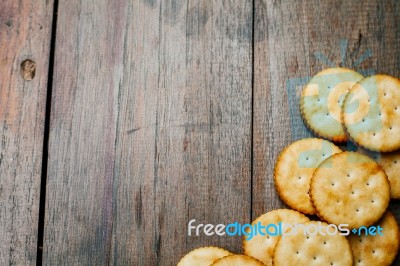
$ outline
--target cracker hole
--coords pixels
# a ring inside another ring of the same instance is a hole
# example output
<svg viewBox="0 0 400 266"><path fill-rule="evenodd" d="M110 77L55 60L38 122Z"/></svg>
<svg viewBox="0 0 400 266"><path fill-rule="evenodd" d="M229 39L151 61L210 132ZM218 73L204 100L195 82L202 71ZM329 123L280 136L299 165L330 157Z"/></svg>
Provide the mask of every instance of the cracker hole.
<svg viewBox="0 0 400 266"><path fill-rule="evenodd" d="M330 265L334 265L332 261L330 264Z"/></svg>
<svg viewBox="0 0 400 266"><path fill-rule="evenodd" d="M326 113L327 116L329 116L329 113Z"/></svg>
<svg viewBox="0 0 400 266"><path fill-rule="evenodd" d="M372 253L375 254L375 250L373 250Z"/></svg>
<svg viewBox="0 0 400 266"><path fill-rule="evenodd" d="M309 236L305 237L308 239L309 239Z"/></svg>
<svg viewBox="0 0 400 266"><path fill-rule="evenodd" d="M318 258L314 257L314 261L315 260Z"/></svg>
<svg viewBox="0 0 400 266"><path fill-rule="evenodd" d="M299 251L296 251L296 254L299 254Z"/></svg>
<svg viewBox="0 0 400 266"><path fill-rule="evenodd" d="M371 203L374 203L376 201L372 200L371 199Z"/></svg>
<svg viewBox="0 0 400 266"><path fill-rule="evenodd" d="M347 174L347 177L350 177L350 174Z"/></svg>
<svg viewBox="0 0 400 266"><path fill-rule="evenodd" d="M325 240L323 243L325 246L327 244Z"/></svg>
<svg viewBox="0 0 400 266"><path fill-rule="evenodd" d="M356 212L359 212L359 209L356 209Z"/></svg>
<svg viewBox="0 0 400 266"><path fill-rule="evenodd" d="M330 185L334 186L336 184L333 183Z"/></svg>
<svg viewBox="0 0 400 266"><path fill-rule="evenodd" d="M301 180L301 176L299 176L298 179Z"/></svg>
<svg viewBox="0 0 400 266"><path fill-rule="evenodd" d="M373 136L376 136L376 133L373 133Z"/></svg>
<svg viewBox="0 0 400 266"><path fill-rule="evenodd" d="M356 193L353 191L350 193L354 195Z"/></svg>
<svg viewBox="0 0 400 266"><path fill-rule="evenodd" d="M362 122L365 122L365 119L362 119Z"/></svg>
<svg viewBox="0 0 400 266"><path fill-rule="evenodd" d="M320 102L320 98L318 98L318 102Z"/></svg>
<svg viewBox="0 0 400 266"><path fill-rule="evenodd" d="M361 237L359 240L360 244L362 241Z"/></svg>
<svg viewBox="0 0 400 266"><path fill-rule="evenodd" d="M306 160L309 160L308 156L307 158L306 156Z"/></svg>
<svg viewBox="0 0 400 266"><path fill-rule="evenodd" d="M368 99L368 103L370 103L370 101L372 100Z"/></svg>
<svg viewBox="0 0 400 266"><path fill-rule="evenodd" d="M33 60L29 59L27 59L23 61L20 66L20 71L21 75L24 80L28 81L32 80L35 76L36 70L36 64Z"/></svg>
<svg viewBox="0 0 400 266"><path fill-rule="evenodd" d="M394 164L397 164L397 161L394 161Z"/></svg>
<svg viewBox="0 0 400 266"><path fill-rule="evenodd" d="M368 186L371 184L368 182L365 184Z"/></svg>
<svg viewBox="0 0 400 266"><path fill-rule="evenodd" d="M398 107L395 107L396 112L398 109Z"/></svg>

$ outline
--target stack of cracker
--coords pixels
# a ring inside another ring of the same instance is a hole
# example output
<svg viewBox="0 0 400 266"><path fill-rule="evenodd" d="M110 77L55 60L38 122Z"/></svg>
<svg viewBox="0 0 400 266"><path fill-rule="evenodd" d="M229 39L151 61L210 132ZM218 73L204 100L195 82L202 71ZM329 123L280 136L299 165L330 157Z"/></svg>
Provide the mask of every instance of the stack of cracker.
<svg viewBox="0 0 400 266"><path fill-rule="evenodd" d="M281 199L292 209L280 209L271 211L262 215L253 221L252 225L260 224L264 226L275 224L304 225L293 233L284 236L256 235L249 240L245 237L243 241L244 255L236 255L217 247L206 247L194 250L181 259L177 266L196 265L200 266L217 265L265 265L269 266L334 265L384 266L393 264L400 245L400 231L394 215L387 210L390 199L400 199L400 80L386 75L376 75L365 78L355 71L343 68L330 68L317 73L303 89L300 104L301 114L305 124L316 137L296 141L284 149L279 155L274 172L275 187ZM345 226L351 235L333 234L310 234L305 228L322 226L326 229L333 225L338 227ZM343 151L335 144L342 144L351 141L358 147L357 152ZM369 234L351 233L372 226L380 228L382 234Z"/></svg>
<svg viewBox="0 0 400 266"><path fill-rule="evenodd" d="M324 248L319 247L317 255L314 246L309 250L297 247L299 254L287 254L281 249L296 248L295 242L304 241L304 235L284 238L278 242L274 252L273 265L389 265L394 261L399 247L400 235L396 219L387 209L391 198L399 199L400 193L400 98L400 80L386 75L376 75L365 78L360 74L352 70L341 68L330 68L317 73L303 89L300 104L301 115L305 124L318 138L305 139L294 142L281 152L276 165L274 176L276 188L281 199L290 207L305 214L315 215L324 222L338 226L345 225L350 230L357 232L359 228L367 228L374 225L382 227L383 235L353 234L347 237L340 236L344 242L336 247L342 251L338 258L329 254L324 254ZM340 144L352 141L358 148L358 152L343 151L332 142ZM332 236L320 236L319 243L323 242L325 247ZM346 260L349 256L350 249L351 260ZM316 255L310 260L311 253ZM298 256L303 253L308 256Z"/></svg>

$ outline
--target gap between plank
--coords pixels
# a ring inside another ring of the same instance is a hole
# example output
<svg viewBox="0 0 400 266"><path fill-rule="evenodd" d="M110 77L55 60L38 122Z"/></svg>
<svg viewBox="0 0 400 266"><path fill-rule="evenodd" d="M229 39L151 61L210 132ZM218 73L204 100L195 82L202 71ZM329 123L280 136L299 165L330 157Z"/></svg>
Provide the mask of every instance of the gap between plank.
<svg viewBox="0 0 400 266"><path fill-rule="evenodd" d="M254 57L255 51L254 52L255 44L255 0L253 0L252 3L252 44L251 53L252 57L251 60L252 64L251 91L251 142L250 147L251 145L250 170L250 204L250 223L252 222L253 218L253 179L254 171L253 173L254 155L254 80L255 72L254 74L255 68L255 61Z"/></svg>
<svg viewBox="0 0 400 266"><path fill-rule="evenodd" d="M48 156L49 130L50 132L50 119L51 105L52 91L54 68L55 45L56 35L57 20L58 4L58 0L54 0L53 8L52 25L51 32L50 49L49 62L48 77L47 90L45 112L45 120L44 131L42 164L41 181L40 191L39 210L38 231L37 254L36 261L36 265L42 265L43 255L44 229L45 209L47 176Z"/></svg>

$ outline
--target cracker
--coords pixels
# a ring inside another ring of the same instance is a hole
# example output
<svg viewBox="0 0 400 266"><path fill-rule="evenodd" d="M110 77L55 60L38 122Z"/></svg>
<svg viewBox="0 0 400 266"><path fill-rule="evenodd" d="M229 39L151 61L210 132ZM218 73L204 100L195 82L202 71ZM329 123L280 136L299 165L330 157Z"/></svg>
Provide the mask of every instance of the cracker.
<svg viewBox="0 0 400 266"><path fill-rule="evenodd" d="M275 167L274 176L275 186L280 197L287 205L296 210L306 214L315 214L315 210L312 204L308 193L312 174L319 164L328 157L341 151L338 147L326 140L314 138L310 138L297 141L285 148L281 153L278 159Z"/></svg>
<svg viewBox="0 0 400 266"><path fill-rule="evenodd" d="M376 75L364 79L359 82L350 90L345 99L343 105L343 120L348 135L358 145L373 151L388 152L400 149L400 80L386 75Z"/></svg>
<svg viewBox="0 0 400 266"><path fill-rule="evenodd" d="M347 141L347 137L343 129L342 122L341 110L344 97L355 83L364 78L361 74L352 70L343 68L328 68L316 74L303 89L300 102L300 109L302 117L307 127L315 134L320 137L340 143Z"/></svg>
<svg viewBox="0 0 400 266"><path fill-rule="evenodd" d="M310 191L310 195L319 217L326 221L337 225L342 224L348 224L351 229L363 226L369 226L377 222L384 213L389 204L390 196L390 187L388 179L382 167L366 155L353 152L343 152L332 156L324 161L315 171L311 181Z"/></svg>
<svg viewBox="0 0 400 266"><path fill-rule="evenodd" d="M354 265L357 266L386 266L391 265L397 255L400 239L400 234L398 225L396 220L392 213L386 212L377 225L383 228L383 235L366 235L364 234L360 236L352 234L348 238L352 251L354 259Z"/></svg>
<svg viewBox="0 0 400 266"><path fill-rule="evenodd" d="M377 163L381 165L388 177L390 183L391 189L391 199L400 199L400 150L395 152L387 153L381 153L368 151L363 149L359 149L358 151L367 155L374 159Z"/></svg>
<svg viewBox="0 0 400 266"><path fill-rule="evenodd" d="M324 233L325 235L318 233L313 229L306 230L305 227L298 227L292 234L281 237L278 242L275 248L273 262L275 266L297 266L322 265L351 266L353 262L353 258L349 244L345 237L338 234L330 234ZM308 228L312 228L309 226L326 228L328 224L321 222L312 221L302 224Z"/></svg>
<svg viewBox="0 0 400 266"><path fill-rule="evenodd" d="M220 259L211 265L216 266L264 266L264 264L258 260L254 258L244 255L240 255L234 254L236 255L230 255Z"/></svg>
<svg viewBox="0 0 400 266"><path fill-rule="evenodd" d="M243 245L244 254L255 258L259 260L268 266L272 266L272 262L273 254L276 244L279 238L278 236L269 236L268 234L264 235L257 234L247 241L244 236ZM296 211L287 209L279 209L268 212L262 215L253 221L252 226L259 224L266 226L272 224L278 225L278 223L289 224L293 225L296 224L308 222L309 218L302 214Z"/></svg>
<svg viewBox="0 0 400 266"><path fill-rule="evenodd" d="M400 199L400 151L396 151L398 152L388 153L382 154L378 162L382 167L385 171L388 177L390 183L391 189L391 198L396 199Z"/></svg>
<svg viewBox="0 0 400 266"><path fill-rule="evenodd" d="M219 259L229 255L232 255L232 253L222 248L209 246L210 247L203 247L193 250L187 254L178 262L177 266L208 266L210 265Z"/></svg>

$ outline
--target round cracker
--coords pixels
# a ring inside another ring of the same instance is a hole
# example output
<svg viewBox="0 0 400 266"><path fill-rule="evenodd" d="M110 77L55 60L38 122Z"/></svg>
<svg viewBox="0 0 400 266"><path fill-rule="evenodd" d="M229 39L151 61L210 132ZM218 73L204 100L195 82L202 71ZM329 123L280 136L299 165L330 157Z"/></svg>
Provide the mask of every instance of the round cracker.
<svg viewBox="0 0 400 266"><path fill-rule="evenodd" d="M362 80L352 87L345 99L343 105L343 120L348 135L358 145L373 151L388 152L400 149L400 80L386 75L375 75Z"/></svg>
<svg viewBox="0 0 400 266"><path fill-rule="evenodd" d="M341 152L339 148L330 142L322 139L313 138L309 138L294 142L282 151L278 159L275 167L274 176L275 186L280 197L287 205L294 209L303 213L312 215L316 213L309 196L309 190L310 182L313 172L323 160L334 154Z"/></svg>
<svg viewBox="0 0 400 266"><path fill-rule="evenodd" d="M400 199L400 150L395 152L387 153L372 152L364 149L358 149L358 151L369 156L374 159L377 163L381 165L388 177L390 183L391 191L391 199Z"/></svg>
<svg viewBox="0 0 400 266"><path fill-rule="evenodd" d="M369 226L377 222L384 213L388 206L390 198L390 187L388 179L382 167L366 155L354 152L343 152L332 156L324 161L315 171L311 181L310 191L310 195L319 217L326 221L337 225L342 224L348 224L351 229L363 226Z"/></svg>
<svg viewBox="0 0 400 266"><path fill-rule="evenodd" d="M393 262L398 252L400 241L400 234L398 225L396 220L392 213L386 212L377 225L381 226L383 235L350 235L348 238L352 251L354 259L354 266L388 266Z"/></svg>
<svg viewBox="0 0 400 266"><path fill-rule="evenodd" d="M264 266L264 264L258 260L254 258L244 255L240 255L236 254L234 255L230 255L225 257L218 260L211 265L216 266Z"/></svg>
<svg viewBox="0 0 400 266"><path fill-rule="evenodd" d="M274 250L279 238L278 236L269 236L268 234L264 235L257 234L248 240L244 236L243 245L244 254L255 258L259 260L268 266L273 266L272 261ZM253 221L252 225L262 224L260 225L265 226L271 224L291 224L291 225L308 222L309 218L302 214L296 211L287 209L279 209L268 212L262 215Z"/></svg>
<svg viewBox="0 0 400 266"><path fill-rule="evenodd" d="M307 127L315 134L320 137L340 143L347 141L347 137L343 128L341 110L344 97L355 83L364 78L361 74L352 70L343 68L328 68L316 74L303 89L300 102L300 109L302 117Z"/></svg>
<svg viewBox="0 0 400 266"><path fill-rule="evenodd" d="M353 258L349 244L345 237L338 234L330 235L326 233L322 234L313 229L306 230L305 228L316 228L323 227L324 232L326 232L328 224L321 222L312 221L302 224L306 227L297 227L297 229L293 231L293 234L282 236L277 243L274 253L273 264L276 266L295 266L324 265L347 266L351 266L353 262Z"/></svg>
<svg viewBox="0 0 400 266"><path fill-rule="evenodd" d="M210 265L221 258L226 257L224 256L232 255L232 253L222 248L209 246L210 247L204 247L198 248L193 250L187 254L178 262L177 266L208 266Z"/></svg>

